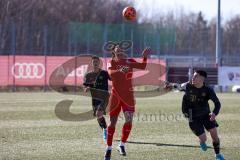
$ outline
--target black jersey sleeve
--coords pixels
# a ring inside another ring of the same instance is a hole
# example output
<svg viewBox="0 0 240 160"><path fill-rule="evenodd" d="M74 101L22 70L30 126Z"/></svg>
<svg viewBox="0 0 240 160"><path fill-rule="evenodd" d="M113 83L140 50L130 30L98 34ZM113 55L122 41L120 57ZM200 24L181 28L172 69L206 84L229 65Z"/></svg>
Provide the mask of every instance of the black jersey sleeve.
<svg viewBox="0 0 240 160"><path fill-rule="evenodd" d="M216 95L215 91L211 88L208 88L209 94L209 99L211 99L212 100L214 104L214 108L213 113L216 115L218 115L219 112L221 107L221 104L217 96Z"/></svg>

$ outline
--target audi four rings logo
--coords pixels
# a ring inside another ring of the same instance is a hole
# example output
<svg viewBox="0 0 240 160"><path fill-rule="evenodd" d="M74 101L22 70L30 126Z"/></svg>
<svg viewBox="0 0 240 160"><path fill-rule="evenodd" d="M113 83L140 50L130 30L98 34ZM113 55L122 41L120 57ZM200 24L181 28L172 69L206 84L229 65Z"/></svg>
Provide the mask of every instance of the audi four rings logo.
<svg viewBox="0 0 240 160"><path fill-rule="evenodd" d="M41 79L45 74L45 68L43 64L41 63L15 63L12 67L12 74L15 78L20 79Z"/></svg>

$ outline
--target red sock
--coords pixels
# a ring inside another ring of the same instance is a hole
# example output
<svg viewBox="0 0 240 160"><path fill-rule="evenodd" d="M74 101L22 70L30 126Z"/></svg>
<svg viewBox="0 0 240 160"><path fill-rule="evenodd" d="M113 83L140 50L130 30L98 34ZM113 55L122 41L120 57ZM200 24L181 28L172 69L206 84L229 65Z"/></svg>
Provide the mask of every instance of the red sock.
<svg viewBox="0 0 240 160"><path fill-rule="evenodd" d="M132 124L130 123L125 123L122 129L122 135L121 140L123 143L127 143L126 142L128 138L132 128Z"/></svg>
<svg viewBox="0 0 240 160"><path fill-rule="evenodd" d="M116 129L109 126L107 128L107 144L108 146L112 146L113 137L115 130Z"/></svg>

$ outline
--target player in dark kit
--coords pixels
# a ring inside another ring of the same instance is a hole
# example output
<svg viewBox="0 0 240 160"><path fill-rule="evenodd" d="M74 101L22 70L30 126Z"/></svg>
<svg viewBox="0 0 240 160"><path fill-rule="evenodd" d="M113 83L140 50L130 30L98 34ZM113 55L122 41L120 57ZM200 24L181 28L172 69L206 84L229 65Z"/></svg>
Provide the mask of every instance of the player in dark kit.
<svg viewBox="0 0 240 160"><path fill-rule="evenodd" d="M218 125L216 121L216 117L219 113L221 106L220 102L213 89L205 85L204 81L207 77L207 73L201 70L197 70L194 74L191 81L186 83L181 84L171 83L166 83L164 88L170 90L174 88L185 92L182 102L182 111L185 117L189 119L189 126L193 133L198 137L200 142L200 146L203 151L206 151L208 147L207 147L206 143L207 137L205 133L205 129L209 131L212 138L212 143L214 148L216 160L224 160L223 154L220 154L220 140L218 136L217 129ZM214 109L211 113L208 100L212 100L214 103Z"/></svg>
<svg viewBox="0 0 240 160"><path fill-rule="evenodd" d="M110 80L110 77L107 71L103 70L100 68L99 67L100 61L99 57L93 56L92 59L93 71L88 72L85 76L83 85L85 86L84 91L86 92L90 90L92 98L93 115L97 117L97 120L99 124L103 131L103 138L105 142L107 138L107 125L104 116L109 97L108 86L108 80Z"/></svg>

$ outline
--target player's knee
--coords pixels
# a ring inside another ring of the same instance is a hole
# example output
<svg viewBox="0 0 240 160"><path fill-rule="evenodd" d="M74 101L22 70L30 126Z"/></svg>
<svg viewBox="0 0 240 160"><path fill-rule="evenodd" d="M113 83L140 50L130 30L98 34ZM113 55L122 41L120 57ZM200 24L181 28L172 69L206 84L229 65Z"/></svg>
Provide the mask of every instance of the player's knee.
<svg viewBox="0 0 240 160"><path fill-rule="evenodd" d="M131 112L124 112L125 119L125 123L132 123L133 119L133 113Z"/></svg>
<svg viewBox="0 0 240 160"><path fill-rule="evenodd" d="M129 117L125 119L125 123L127 123L132 124L133 118L131 117Z"/></svg>
<svg viewBox="0 0 240 160"><path fill-rule="evenodd" d="M109 127L114 128L115 128L116 124L116 122L110 122L109 125Z"/></svg>
<svg viewBox="0 0 240 160"><path fill-rule="evenodd" d="M109 126L113 128L116 126L117 121L117 117L110 117L110 121Z"/></svg>
<svg viewBox="0 0 240 160"><path fill-rule="evenodd" d="M97 118L102 118L103 116L103 112L101 111L97 111L96 114Z"/></svg>

